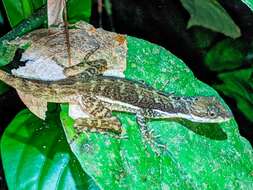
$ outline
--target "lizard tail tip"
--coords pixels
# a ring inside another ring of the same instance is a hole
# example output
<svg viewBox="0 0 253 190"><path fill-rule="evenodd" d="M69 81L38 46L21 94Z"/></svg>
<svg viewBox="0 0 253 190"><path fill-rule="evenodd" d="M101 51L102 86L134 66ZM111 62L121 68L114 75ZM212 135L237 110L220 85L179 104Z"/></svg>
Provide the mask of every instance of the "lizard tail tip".
<svg viewBox="0 0 253 190"><path fill-rule="evenodd" d="M0 70L0 80L6 81L5 80L5 78L9 76L9 75L11 75L6 72L2 70Z"/></svg>
<svg viewBox="0 0 253 190"><path fill-rule="evenodd" d="M0 69L0 81L2 81L7 84L11 86L15 86L13 85L14 83L14 79L13 81L14 78L11 74L7 73L7 72Z"/></svg>

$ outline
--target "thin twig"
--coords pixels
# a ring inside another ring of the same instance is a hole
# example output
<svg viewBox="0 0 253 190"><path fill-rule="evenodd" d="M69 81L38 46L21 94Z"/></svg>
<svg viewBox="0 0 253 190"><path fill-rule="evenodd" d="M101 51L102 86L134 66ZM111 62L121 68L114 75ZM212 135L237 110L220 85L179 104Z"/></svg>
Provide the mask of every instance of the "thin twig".
<svg viewBox="0 0 253 190"><path fill-rule="evenodd" d="M67 11L66 0L63 2L65 2L64 9L64 30L66 38L67 51L68 55L68 64L71 65L72 65L71 62L71 47L69 35L68 23L67 16Z"/></svg>

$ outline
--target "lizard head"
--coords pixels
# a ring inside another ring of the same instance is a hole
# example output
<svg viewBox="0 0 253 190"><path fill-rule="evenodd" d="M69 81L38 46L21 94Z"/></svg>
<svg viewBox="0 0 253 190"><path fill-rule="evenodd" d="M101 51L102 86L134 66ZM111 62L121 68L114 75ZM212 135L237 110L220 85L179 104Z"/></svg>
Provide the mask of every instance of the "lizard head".
<svg viewBox="0 0 253 190"><path fill-rule="evenodd" d="M189 113L194 121L200 122L215 123L224 122L232 118L233 116L231 111L226 109L220 102L216 97L210 97L201 96L197 97L189 97L185 99L192 99L189 101L186 100Z"/></svg>

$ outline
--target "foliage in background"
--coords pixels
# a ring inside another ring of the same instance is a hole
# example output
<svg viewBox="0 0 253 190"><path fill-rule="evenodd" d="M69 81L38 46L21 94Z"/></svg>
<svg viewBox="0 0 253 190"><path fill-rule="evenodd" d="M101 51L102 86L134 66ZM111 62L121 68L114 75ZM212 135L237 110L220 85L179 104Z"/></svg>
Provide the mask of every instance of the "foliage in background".
<svg viewBox="0 0 253 190"><path fill-rule="evenodd" d="M240 29L234 22L223 7L215 0L181 0L181 2L184 7L189 13L191 17L189 21L188 20L188 25L187 27L189 28L196 25L197 26L202 26L217 32L220 32L228 36L233 38L237 38L241 36Z"/></svg>
<svg viewBox="0 0 253 190"><path fill-rule="evenodd" d="M244 41L240 39L236 40L230 39L226 39L221 41L216 44L209 50L204 59L204 62L211 71L215 71L219 72L228 70L232 70L242 66L246 56L247 52L247 46L244 42Z"/></svg>
<svg viewBox="0 0 253 190"><path fill-rule="evenodd" d="M69 0L67 1L68 15L68 20L71 24L72 23L76 22L80 20L89 21L89 20L91 13L91 0Z"/></svg>
<svg viewBox="0 0 253 190"><path fill-rule="evenodd" d="M112 15L112 5L110 0L104 0L104 6L106 11L108 15Z"/></svg>
<svg viewBox="0 0 253 190"><path fill-rule="evenodd" d="M238 108L244 115L249 121L253 123L253 68L248 68L250 69L243 69L231 72L223 73L219 74L218 76L223 82L223 84L217 85L215 85L216 90L217 89L226 95L236 100L237 106Z"/></svg>
<svg viewBox="0 0 253 190"><path fill-rule="evenodd" d="M13 27L20 23L22 20L28 18L33 12L47 2L45 1L47 0L3 0L3 2L11 27Z"/></svg>
<svg viewBox="0 0 253 190"><path fill-rule="evenodd" d="M18 24L24 19L28 18L34 11L46 3L46 0L3 0L3 1L9 21L12 27L14 27ZM88 21L91 13L91 0L69 0L67 1L68 7L68 14L69 20L71 23L80 20Z"/></svg>

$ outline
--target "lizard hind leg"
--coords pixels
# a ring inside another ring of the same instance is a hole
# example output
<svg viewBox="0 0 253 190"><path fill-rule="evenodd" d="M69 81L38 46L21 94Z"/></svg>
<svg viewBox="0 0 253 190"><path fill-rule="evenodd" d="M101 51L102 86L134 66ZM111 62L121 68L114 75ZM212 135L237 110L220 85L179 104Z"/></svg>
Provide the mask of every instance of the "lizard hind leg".
<svg viewBox="0 0 253 190"><path fill-rule="evenodd" d="M119 134L122 132L120 123L116 117L113 117L109 118L104 118L100 119L94 118L80 118L76 120L75 121L75 128L80 132L84 131L97 132L101 132L103 131L108 132L112 132L118 134Z"/></svg>
<svg viewBox="0 0 253 190"><path fill-rule="evenodd" d="M155 135L153 130L148 128L145 116L145 110L141 110L143 111L137 112L136 117L137 122L140 127L140 131L142 135L143 141L144 146L145 144L145 149L147 148L146 145L148 143L152 149L158 156L162 154L162 152L166 149L166 145L162 144L159 139L160 136L159 135Z"/></svg>
<svg viewBox="0 0 253 190"><path fill-rule="evenodd" d="M71 139L70 144L74 142L82 133L86 133L87 135L87 132L95 133L106 134L110 136L111 137L120 139L121 138L122 138L120 134L121 134L122 130L121 128L121 124L116 117L111 117L109 118L99 118L101 119L95 118L80 118L75 120L74 127L76 131L76 135Z"/></svg>
<svg viewBox="0 0 253 190"><path fill-rule="evenodd" d="M119 120L116 117L112 116L111 111L108 107L105 107L103 103L99 100L91 96L85 95L83 95L79 100L79 106L80 104L82 110L90 115L90 117L88 118L80 118L76 120L75 121L74 127L76 130L77 134L85 133L86 132L105 133L111 137L123 139L121 138L125 138L121 136L122 132L121 124Z"/></svg>

